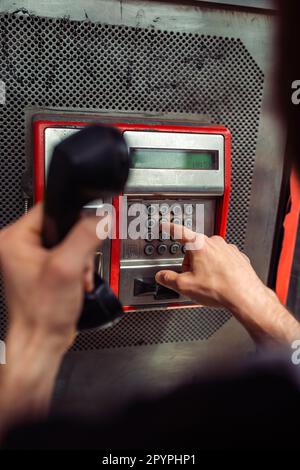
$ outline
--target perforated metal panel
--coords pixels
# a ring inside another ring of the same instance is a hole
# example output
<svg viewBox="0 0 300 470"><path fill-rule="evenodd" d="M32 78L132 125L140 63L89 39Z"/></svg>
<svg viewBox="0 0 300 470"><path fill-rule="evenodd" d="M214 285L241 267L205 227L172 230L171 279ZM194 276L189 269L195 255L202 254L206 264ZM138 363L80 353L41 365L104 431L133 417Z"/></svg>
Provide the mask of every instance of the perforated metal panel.
<svg viewBox="0 0 300 470"><path fill-rule="evenodd" d="M0 17L1 47L0 78L6 82L6 105L0 105L1 133L0 141L1 195L1 227L21 215L23 208L20 186L21 175L25 168L25 107L45 107L78 108L122 111L209 114L212 122L226 125L232 131L233 141L232 168L232 190L228 231L228 239L243 249L247 219L264 78L263 74L241 41L234 38L99 24L88 21L78 22L65 19L53 19L5 14ZM208 309L186 309L169 312L156 311L130 314L112 330L80 334L76 342L75 349L83 349L208 339L215 332L228 320L229 314L224 311L212 311ZM1 310L0 337L4 337L5 323L4 308Z"/></svg>

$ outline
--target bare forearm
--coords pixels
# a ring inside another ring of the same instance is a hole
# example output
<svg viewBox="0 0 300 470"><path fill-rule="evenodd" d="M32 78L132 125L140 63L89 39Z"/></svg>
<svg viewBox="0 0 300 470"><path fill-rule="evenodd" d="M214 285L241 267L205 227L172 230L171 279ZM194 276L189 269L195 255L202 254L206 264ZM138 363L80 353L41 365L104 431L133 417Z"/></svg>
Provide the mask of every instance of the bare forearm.
<svg viewBox="0 0 300 470"><path fill-rule="evenodd" d="M256 342L265 344L270 343L289 345L296 339L300 339L300 324L290 312L282 305L273 291L261 284L260 289L255 285L255 292L248 291L241 294L241 299L236 303L228 305L234 315L245 327Z"/></svg>
<svg viewBox="0 0 300 470"><path fill-rule="evenodd" d="M2 374L0 378L0 439L9 427L25 419L34 419L42 417L47 414L53 389L55 379L64 351L66 347L60 338L53 337L49 337L41 331L28 331L24 325L13 324L9 330L7 338L7 364L2 367Z"/></svg>

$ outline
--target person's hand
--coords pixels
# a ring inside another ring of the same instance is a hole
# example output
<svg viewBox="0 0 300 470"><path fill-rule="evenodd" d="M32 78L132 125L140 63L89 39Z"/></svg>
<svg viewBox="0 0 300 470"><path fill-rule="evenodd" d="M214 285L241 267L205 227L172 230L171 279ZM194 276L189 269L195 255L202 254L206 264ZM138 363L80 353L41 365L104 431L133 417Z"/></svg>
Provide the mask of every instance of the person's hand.
<svg viewBox="0 0 300 470"><path fill-rule="evenodd" d="M91 281L92 269L91 263L94 251L100 242L96 235L96 217L83 217L70 232L63 242L53 249L49 250L42 248L41 242L42 206L38 205L15 223L0 232L0 258L10 323L21 323L28 329L42 332L49 337L55 335L67 343L74 335L83 299L84 291L91 288Z"/></svg>
<svg viewBox="0 0 300 470"><path fill-rule="evenodd" d="M229 244L222 238L218 236L208 237L202 234L198 234L181 226L166 223L162 224L164 232L170 232L172 237L185 244L187 248L182 267L182 274L169 270L159 271L156 275L157 282L188 297L197 304L215 307L224 307L230 309L237 319L241 321L255 339L259 340L267 336L279 341L284 341L300 336L298 323L280 303L274 293L263 284L253 269L248 258L233 245Z"/></svg>
<svg viewBox="0 0 300 470"><path fill-rule="evenodd" d="M26 418L32 419L47 413L55 378L63 355L73 341L85 291L92 289L92 262L95 249L100 243L96 233L96 225L100 218L92 217L82 218L58 246L50 250L43 248L41 243L42 205L37 205L26 215L0 232L0 262L9 317L9 327L6 340L7 362L0 370L0 386L1 390L0 401L0 438L7 428L17 421Z"/></svg>
<svg viewBox="0 0 300 470"><path fill-rule="evenodd" d="M163 224L163 231L170 231L171 236L187 246L182 268L182 274L169 270L159 271L156 275L156 281L165 286L183 294L198 304L216 307L224 306L230 308L238 305L243 295L243 291L261 292L266 289L251 266L250 261L235 245L229 244L220 236L208 237L202 234L198 234L182 226L171 224Z"/></svg>

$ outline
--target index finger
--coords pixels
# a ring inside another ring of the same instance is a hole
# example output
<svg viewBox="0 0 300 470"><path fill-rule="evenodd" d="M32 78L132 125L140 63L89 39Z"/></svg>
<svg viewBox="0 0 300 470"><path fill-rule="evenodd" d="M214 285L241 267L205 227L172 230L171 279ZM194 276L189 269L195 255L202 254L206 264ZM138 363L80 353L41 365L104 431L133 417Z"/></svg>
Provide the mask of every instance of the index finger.
<svg viewBox="0 0 300 470"><path fill-rule="evenodd" d="M186 249L191 251L194 250L200 250L203 246L205 235L193 231L184 226L177 224L167 222L163 222L161 225L163 231L171 235L173 239L178 241L186 246Z"/></svg>
<svg viewBox="0 0 300 470"><path fill-rule="evenodd" d="M180 224L176 224L169 222L162 222L161 226L164 232L166 232L171 235L171 237L178 241L182 243L182 244L195 242L198 234Z"/></svg>

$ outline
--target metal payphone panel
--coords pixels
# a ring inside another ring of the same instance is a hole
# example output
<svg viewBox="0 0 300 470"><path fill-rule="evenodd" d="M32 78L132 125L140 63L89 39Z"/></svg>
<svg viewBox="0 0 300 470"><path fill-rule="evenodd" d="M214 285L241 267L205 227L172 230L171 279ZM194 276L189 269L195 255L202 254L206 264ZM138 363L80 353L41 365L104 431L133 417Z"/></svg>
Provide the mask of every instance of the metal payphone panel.
<svg viewBox="0 0 300 470"><path fill-rule="evenodd" d="M219 231L215 224L218 199L223 198L225 183L224 169L225 165L225 140L222 133L192 133L185 129L184 133L173 128L166 132L162 126L161 130L149 128L145 130L125 131L124 135L132 152L133 164L126 189L128 201L128 214L131 206L138 203L144 205L148 214L145 223L148 228L147 235L137 240L121 239L119 283L119 297L128 310L159 307L170 308L193 304L188 299L174 292L156 285L155 274L162 269L170 269L180 272L184 256L184 246L160 232L156 237L151 236L151 226L158 222L169 221L182 224L198 232L196 225L197 208L201 208L203 219L200 230L209 236ZM129 224L130 216L126 214Z"/></svg>
<svg viewBox="0 0 300 470"><path fill-rule="evenodd" d="M159 308L173 308L193 306L189 300L155 283L155 274L161 269L173 269L180 272L185 252L182 245L160 231L154 237L151 227L165 221L182 224L193 230L204 232L208 236L215 234L225 237L228 213L230 186L230 132L222 126L196 126L189 123L183 126L165 123L144 123L139 120L135 122L116 122L103 118L95 117L88 119L80 117L58 121L57 116L37 117L33 119L35 171L35 200L42 200L47 170L54 146L71 134L91 123L108 123L117 127L124 134L132 155L132 166L123 197L117 197L110 201L96 201L85 210L94 210L100 207L103 202L112 202L117 218L116 236L110 242L106 241L98 254L99 268L123 304L125 310L135 310ZM147 228L142 237L131 239L128 229L132 218L130 211L134 204L142 204L146 212L145 224ZM201 213L200 231L197 217Z"/></svg>
<svg viewBox="0 0 300 470"><path fill-rule="evenodd" d="M160 287L158 291L154 278L157 271L161 269L172 269L180 273L185 251L185 247L177 241L170 238L165 238L161 232L162 236L156 239L149 237L145 239L131 240L122 240L121 247L120 272L119 295L124 305L134 307L139 309L147 307L150 308L161 306L166 307L173 307L178 306L182 303L192 305L187 298L180 296L176 293L171 291L166 291ZM148 209L149 215L148 221L154 220L151 208L158 211L173 207L175 211L182 208L182 213L186 215L184 224L190 228L195 228L195 209L196 204L203 205L204 213L204 233L209 236L214 235L216 202L214 198L185 198L181 196L177 198L166 198L159 200L151 198L138 199L134 197L129 199L128 205L137 203L141 204L145 204ZM173 220L178 217L174 216Z"/></svg>

